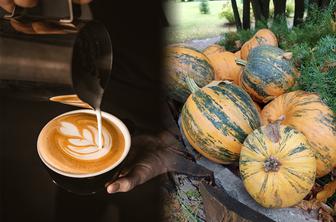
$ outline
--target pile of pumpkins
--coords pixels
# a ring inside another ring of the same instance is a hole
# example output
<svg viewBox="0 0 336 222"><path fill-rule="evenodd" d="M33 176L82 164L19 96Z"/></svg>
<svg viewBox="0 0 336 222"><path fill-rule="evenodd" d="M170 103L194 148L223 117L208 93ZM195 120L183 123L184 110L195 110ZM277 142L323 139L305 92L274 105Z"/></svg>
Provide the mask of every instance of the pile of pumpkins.
<svg viewBox="0 0 336 222"><path fill-rule="evenodd" d="M239 161L240 175L249 194L262 206L270 208L290 207L298 203L311 191L316 179L325 175L332 171L336 164L336 126L334 121L335 115L317 94L301 91L291 91L299 74L291 61L292 54L279 48L276 36L269 29L261 29L251 39L242 45L241 50L235 53L229 52L219 45L211 45L202 52L182 45L174 45L167 47L165 69L167 78L166 82L168 95L173 99L184 104L181 113L181 127L188 141L200 154L217 163L224 164L229 164Z"/></svg>

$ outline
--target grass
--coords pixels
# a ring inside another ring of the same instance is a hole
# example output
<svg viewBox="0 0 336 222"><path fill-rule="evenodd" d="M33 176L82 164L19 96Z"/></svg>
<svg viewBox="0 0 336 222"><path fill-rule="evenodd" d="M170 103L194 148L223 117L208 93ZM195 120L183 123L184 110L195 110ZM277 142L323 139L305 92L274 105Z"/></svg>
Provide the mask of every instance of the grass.
<svg viewBox="0 0 336 222"><path fill-rule="evenodd" d="M224 27L225 19L219 18L219 14L222 10L223 6L226 1L210 1L208 2L210 10L209 14L201 14L199 8L200 2L183 2L167 1L165 7L166 14L169 22L170 26L167 30L167 39L169 43L177 43L184 42L188 40L197 39L201 39L211 37L218 36L228 29ZM232 29L235 30L234 26Z"/></svg>
<svg viewBox="0 0 336 222"><path fill-rule="evenodd" d="M229 22L224 18L220 18L219 15L223 10L223 6L226 5L226 11L232 12L230 1L226 0L216 1L208 1L210 11L209 14L201 14L199 9L200 1L192 2L186 2L174 1L170 0L165 2L165 9L168 21L169 21L170 25L166 30L166 34L168 43L180 43L195 39L201 39L218 36L226 32L232 31L236 31L235 25L231 26L225 25L224 24ZM294 0L287 0L287 7L291 9L290 15L293 16L293 10ZM242 10L242 5L240 1L236 1L241 12ZM273 11L273 4L271 0L270 5L270 10ZM253 15L252 9L250 14ZM241 18L243 13L240 13Z"/></svg>

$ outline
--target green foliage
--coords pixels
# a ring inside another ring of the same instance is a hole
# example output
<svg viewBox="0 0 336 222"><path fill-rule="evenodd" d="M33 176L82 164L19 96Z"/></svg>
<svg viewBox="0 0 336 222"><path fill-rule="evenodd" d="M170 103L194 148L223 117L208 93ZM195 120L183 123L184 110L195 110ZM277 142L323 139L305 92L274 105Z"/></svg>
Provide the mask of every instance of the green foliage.
<svg viewBox="0 0 336 222"><path fill-rule="evenodd" d="M196 39L203 39L207 38L221 35L223 31L223 19L218 18L218 14L221 12L223 5L222 1L208 1L210 12L210 14L200 14L199 6L201 2L184 2L164 1L164 9L168 20L170 25L169 27L165 28L165 34L168 43L181 43L189 40Z"/></svg>
<svg viewBox="0 0 336 222"><path fill-rule="evenodd" d="M231 51L238 51L241 45L242 44L250 39L255 33L255 31L251 30L242 30L238 32L229 32L224 34L224 38L223 38L217 43L220 45L224 46L226 50Z"/></svg>
<svg viewBox="0 0 336 222"><path fill-rule="evenodd" d="M238 36L240 40L242 43L247 41L252 38L255 33L253 30L252 32L248 30L243 30L239 32Z"/></svg>
<svg viewBox="0 0 336 222"><path fill-rule="evenodd" d="M208 0L202 0L200 3L199 9L200 9L201 14L209 14L210 12L209 3L208 5Z"/></svg>
<svg viewBox="0 0 336 222"><path fill-rule="evenodd" d="M224 8L222 12L219 15L220 18L225 18L228 22L229 23L234 23L235 21L234 15L231 9L229 8Z"/></svg>
<svg viewBox="0 0 336 222"><path fill-rule="evenodd" d="M234 51L238 50L238 48L236 44L236 41L240 41L239 38L238 33L236 32L226 32L228 33L224 33L224 35L222 39L217 43L222 46L227 50L230 51Z"/></svg>
<svg viewBox="0 0 336 222"><path fill-rule="evenodd" d="M333 9L335 6L335 2L333 1L328 8L324 10L314 7L311 10L309 16L306 20L301 26L290 29L287 25L287 20L283 17L274 18L273 22L270 28L276 35L279 41L279 47L285 50L290 50L298 44L305 43L312 47L316 45L320 38L329 34L333 34L334 32L331 23L333 20ZM265 27L266 22L260 22L257 26L255 30L239 30L236 35L229 34L228 36L225 32L222 40L220 42L224 47L229 49L232 48L236 49L235 45L229 45L239 40L242 44L249 39L245 38L247 31L251 36L260 29Z"/></svg>
<svg viewBox="0 0 336 222"><path fill-rule="evenodd" d="M290 3L287 3L286 8L286 17L291 17L293 15L295 8L294 9L294 5L291 1ZM270 8L269 15L271 18L274 17L274 8L273 4Z"/></svg>
<svg viewBox="0 0 336 222"><path fill-rule="evenodd" d="M331 21L333 21L333 13L334 3L331 3L327 9L323 10L313 7L309 16L306 20L301 26L290 29L287 26L285 18L279 18L275 19L272 25L271 30L277 35L280 45L280 47L286 50L289 50L297 44L306 43L313 48L321 38L329 34L333 34L334 32L332 29Z"/></svg>
<svg viewBox="0 0 336 222"><path fill-rule="evenodd" d="M336 36L327 35L319 40L314 48L309 47L306 43L302 43L295 48L295 52L296 62L300 64L299 71L300 69L301 75L298 81L298 88L310 92L314 92L319 94L324 102L336 113ZM302 49L302 52L299 50Z"/></svg>
<svg viewBox="0 0 336 222"><path fill-rule="evenodd" d="M293 89L298 89L318 93L326 104L336 113L336 43L335 26L333 16L333 9L335 6L335 1L333 1L327 9L323 10L316 8L311 9L309 16L303 24L298 27L288 28L287 23L285 18L275 18L270 28L276 35L279 41L279 47L287 51L293 52L293 56L294 62L301 74L298 80L298 86ZM224 38L219 42L222 45L228 50L234 51L239 49L237 46L237 42L245 43L257 30L242 30L235 33L228 33L224 34Z"/></svg>
<svg viewBox="0 0 336 222"><path fill-rule="evenodd" d="M226 19L229 24L231 24L235 23L235 20L233 11L232 6L230 2L225 2L223 5L221 12L219 14L219 18L223 18ZM243 13L243 6L242 2L237 2L238 11L241 16Z"/></svg>
<svg viewBox="0 0 336 222"><path fill-rule="evenodd" d="M306 91L318 93L326 104L336 113L336 39L332 24L333 20L333 14L334 2L332 2L330 6L325 10L320 10L317 8L312 8L309 18L299 27L295 27L292 29L288 29L287 26L280 22L274 23L271 29L277 36L279 40L279 46L285 50L293 52L294 61L302 75L298 80L298 88Z"/></svg>
<svg viewBox="0 0 336 222"><path fill-rule="evenodd" d="M289 17L294 13L294 5L292 4L287 4L286 7L286 16Z"/></svg>

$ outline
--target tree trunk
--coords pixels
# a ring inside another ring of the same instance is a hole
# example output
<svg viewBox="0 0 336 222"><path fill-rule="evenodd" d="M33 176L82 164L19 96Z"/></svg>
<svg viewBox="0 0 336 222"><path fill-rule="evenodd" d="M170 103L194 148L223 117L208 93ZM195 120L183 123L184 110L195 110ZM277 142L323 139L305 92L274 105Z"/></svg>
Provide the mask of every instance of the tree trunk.
<svg viewBox="0 0 336 222"><path fill-rule="evenodd" d="M265 18L263 18L267 23L267 21L269 17L269 6L270 0L260 0L261 10L262 16Z"/></svg>
<svg viewBox="0 0 336 222"><path fill-rule="evenodd" d="M259 0L251 0L252 6L253 11L256 22L262 20L262 16L261 7Z"/></svg>
<svg viewBox="0 0 336 222"><path fill-rule="evenodd" d="M252 6L256 22L256 27L267 27L267 20L269 16L269 0L251 0L252 4Z"/></svg>
<svg viewBox="0 0 336 222"><path fill-rule="evenodd" d="M243 0L243 29L250 29L250 0Z"/></svg>
<svg viewBox="0 0 336 222"><path fill-rule="evenodd" d="M285 16L286 6L286 0L273 0L274 8L274 18L284 17Z"/></svg>
<svg viewBox="0 0 336 222"><path fill-rule="evenodd" d="M328 7L330 3L330 0L321 0L320 4L320 8L324 9Z"/></svg>
<svg viewBox="0 0 336 222"><path fill-rule="evenodd" d="M234 15L236 26L237 30L241 29L242 27L241 21L240 18L238 9L237 5L236 0L231 0L231 3Z"/></svg>
<svg viewBox="0 0 336 222"><path fill-rule="evenodd" d="M311 12L311 10L313 6L315 7L319 7L319 0L309 0L308 3L308 7L307 18L310 18Z"/></svg>
<svg viewBox="0 0 336 222"><path fill-rule="evenodd" d="M309 0L309 4L314 4L319 5L319 0Z"/></svg>
<svg viewBox="0 0 336 222"><path fill-rule="evenodd" d="M295 9L294 20L293 24L294 26L298 26L298 25L303 23L304 11L305 7L304 6L304 0L295 0Z"/></svg>
<svg viewBox="0 0 336 222"><path fill-rule="evenodd" d="M309 18L311 14L311 9L315 4L315 8L316 7L320 9L324 9L328 7L330 3L330 0L309 0L308 3L308 10L307 17Z"/></svg>

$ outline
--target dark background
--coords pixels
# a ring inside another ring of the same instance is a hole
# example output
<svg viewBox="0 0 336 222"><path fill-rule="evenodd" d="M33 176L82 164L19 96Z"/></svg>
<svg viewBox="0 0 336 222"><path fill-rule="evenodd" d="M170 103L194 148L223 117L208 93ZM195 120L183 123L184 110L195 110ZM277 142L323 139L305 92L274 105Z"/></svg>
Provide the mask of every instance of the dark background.
<svg viewBox="0 0 336 222"><path fill-rule="evenodd" d="M79 196L65 192L54 185L38 157L36 149L36 140L41 129L48 121L58 115L75 108L43 101L30 101L26 94L19 98L12 98L9 94L1 92L0 99L0 222L32 221L36 222L61 221L160 221L161 208L160 183L158 178L136 188L129 193L109 195L104 192L93 196ZM162 99L161 84L161 55L163 39L161 29L164 24L160 1L127 1L95 0L91 5L94 18L102 21L107 27L111 36L114 56L112 76L103 99L102 110L113 114L126 121L129 127L142 131L157 131L162 128L160 107Z"/></svg>
<svg viewBox="0 0 336 222"><path fill-rule="evenodd" d="M36 149L36 141L39 133L43 126L52 118L74 108L59 104L54 104L47 102L35 102L3 97L0 102L1 106L0 113L1 147L0 151L1 163L0 179L1 197L0 206L1 222L33 221L31 222L67 221L160 221L161 202L160 201L160 181L157 179L136 188L132 191L128 193L110 195L104 192L89 196L80 196L66 192L56 186L51 179L39 158Z"/></svg>

